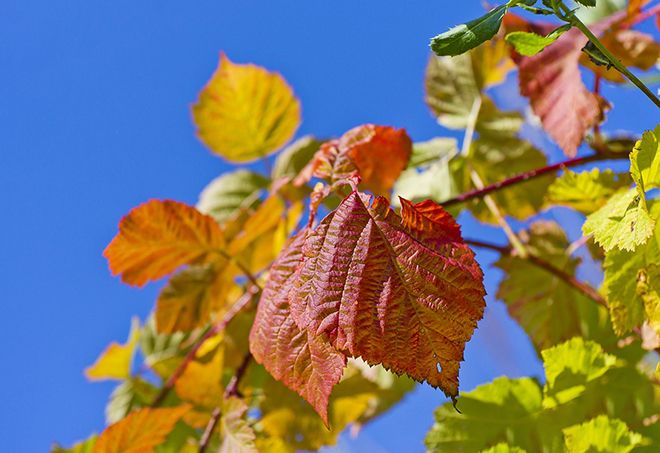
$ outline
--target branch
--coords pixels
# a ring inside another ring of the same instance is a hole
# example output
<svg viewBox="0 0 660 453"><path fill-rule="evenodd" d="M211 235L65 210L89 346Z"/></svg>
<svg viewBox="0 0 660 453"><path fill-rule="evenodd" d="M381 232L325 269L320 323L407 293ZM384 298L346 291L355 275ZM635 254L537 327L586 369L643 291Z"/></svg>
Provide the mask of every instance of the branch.
<svg viewBox="0 0 660 453"><path fill-rule="evenodd" d="M246 307L255 295L261 292L261 288L256 286L252 286L232 305L223 318L198 339L196 341L177 368L169 377L152 403L150 407L157 407L162 403L183 373L190 362L194 359L197 352L205 341L223 331L231 321L242 309Z"/></svg>
<svg viewBox="0 0 660 453"><path fill-rule="evenodd" d="M478 240L472 240L466 239L465 242L476 247L490 249L504 255L516 257L523 259L553 275L582 293L589 298L603 307L607 308L607 302L594 288L562 270L551 263L541 258L530 253L524 258L515 254L510 247L490 243Z"/></svg>
<svg viewBox="0 0 660 453"><path fill-rule="evenodd" d="M223 399L225 400L233 396L238 396L239 394L238 387L252 359L252 355L249 351L245 356L241 364L237 369L234 375L227 386L224 393ZM198 452L203 453L206 451L212 435L219 421L221 414L221 409L218 405L213 411L210 419L201 437Z"/></svg>
<svg viewBox="0 0 660 453"><path fill-rule="evenodd" d="M455 197L441 202L442 207L446 207L465 202L477 198L482 198L491 193L505 188L511 186L531 180L556 171L585 164L592 162L615 159L629 159L627 154L598 153L587 156L569 159L558 163L525 172L495 183L485 186L482 188L466 192Z"/></svg>

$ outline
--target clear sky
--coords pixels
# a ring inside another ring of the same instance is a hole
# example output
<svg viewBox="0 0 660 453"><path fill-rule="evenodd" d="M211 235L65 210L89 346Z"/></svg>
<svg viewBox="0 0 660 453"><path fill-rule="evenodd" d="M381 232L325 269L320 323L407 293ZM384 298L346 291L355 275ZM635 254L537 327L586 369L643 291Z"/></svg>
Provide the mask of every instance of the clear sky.
<svg viewBox="0 0 660 453"><path fill-rule="evenodd" d="M454 24L477 16L482 11L480 1L416 0L240 0L113 0L3 0L0 4L0 192L3 198L0 219L0 280L2 363L0 378L0 450L11 452L44 452L55 440L68 444L104 427L103 409L113 384L88 384L81 372L111 340L125 340L132 314L144 317L152 306L158 286L136 291L110 276L101 252L115 233L119 218L138 204L152 198L170 198L193 204L207 182L228 168L222 160L211 155L195 138L188 108L216 66L220 49L236 62L254 62L283 73L302 101L304 122L298 134L337 135L358 124L370 122L405 127L416 141L448 134L436 125L423 103L423 72L428 54L428 38ZM502 305L489 296L486 316L468 349L460 377L465 391L498 375L539 375L543 372L524 334L508 320ZM443 401L441 393L422 386L394 411L370 425L356 441L343 436L340 447L349 451L422 451L422 437L432 423L432 410ZM618 89L613 98L618 107L610 118L611 128L639 130L653 126L658 117L651 104L631 89ZM494 295L498 272L487 269L487 288ZM475 224L468 221L464 227L466 235L476 237ZM493 230L480 230L494 240L503 238ZM479 253L484 266L493 257Z"/></svg>

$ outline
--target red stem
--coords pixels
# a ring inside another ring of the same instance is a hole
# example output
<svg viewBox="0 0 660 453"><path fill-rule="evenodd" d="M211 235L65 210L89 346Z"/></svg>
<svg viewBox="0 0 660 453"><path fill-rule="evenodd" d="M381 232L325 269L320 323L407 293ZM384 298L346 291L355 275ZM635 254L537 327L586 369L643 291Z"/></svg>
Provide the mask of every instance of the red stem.
<svg viewBox="0 0 660 453"><path fill-rule="evenodd" d="M469 191L440 203L444 208L456 204L462 203L475 198L481 198L492 192L514 185L560 170L602 160L626 158L629 156L622 154L616 154L600 153L587 156L574 158L519 174L504 180L488 185L480 189Z"/></svg>

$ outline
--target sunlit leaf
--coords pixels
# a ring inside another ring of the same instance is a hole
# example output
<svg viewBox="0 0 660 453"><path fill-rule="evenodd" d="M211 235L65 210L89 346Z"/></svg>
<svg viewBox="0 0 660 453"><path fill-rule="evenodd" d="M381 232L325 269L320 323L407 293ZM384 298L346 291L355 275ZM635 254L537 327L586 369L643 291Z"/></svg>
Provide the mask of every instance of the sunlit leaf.
<svg viewBox="0 0 660 453"><path fill-rule="evenodd" d="M114 388L105 409L106 423L114 423L122 419L133 410L150 405L156 396L158 390L152 384L138 377L135 377L124 381Z"/></svg>
<svg viewBox="0 0 660 453"><path fill-rule="evenodd" d="M300 123L300 103L281 75L251 64L242 65L231 62L223 53L220 57L219 67L200 94L198 102L193 106L193 114L199 138L214 152L228 160L235 162L250 161L267 155L277 150L292 138Z"/></svg>
<svg viewBox="0 0 660 453"><path fill-rule="evenodd" d="M642 436L629 430L625 423L617 419L611 419L606 416L602 415L584 423L564 429L565 443L567 452L572 453L585 453L593 451L605 451L613 453L628 453L638 445L642 443Z"/></svg>
<svg viewBox="0 0 660 453"><path fill-rule="evenodd" d="M121 275L123 281L131 285L142 286L149 281L157 280L171 273L183 265L203 262L211 258L216 250L224 246L224 238L218 225L212 217L202 214L194 208L178 202L168 200L164 201L152 200L133 209L120 221L119 232L105 250L104 255L108 260L113 275Z"/></svg>
<svg viewBox="0 0 660 453"><path fill-rule="evenodd" d="M454 56L462 54L476 47L495 36L499 29L507 9L507 5L502 5L495 8L482 17L454 27L448 31L438 35L431 39L430 47L438 56Z"/></svg>
<svg viewBox="0 0 660 453"><path fill-rule="evenodd" d="M607 252L616 248L623 250L631 251L641 245L645 244L653 234L655 223L654 219L650 216L636 189L615 193L604 206L587 217L582 229L585 235L593 234L595 239Z"/></svg>
<svg viewBox="0 0 660 453"><path fill-rule="evenodd" d="M220 223L224 222L242 208L249 208L257 202L263 190L267 188L270 183L269 179L257 173L242 169L233 172L225 173L208 184L200 195L197 208L200 212L211 215Z"/></svg>
<svg viewBox="0 0 660 453"><path fill-rule="evenodd" d="M333 387L341 378L346 358L321 337L299 328L292 318L288 294L294 282L294 273L302 258L302 246L308 231L302 230L294 238L272 266L268 280L262 294L257 313L250 335L250 349L256 361L263 364L270 374L298 393L310 403L327 424L328 420L327 410L329 397Z"/></svg>
<svg viewBox="0 0 660 453"><path fill-rule="evenodd" d="M154 451L154 447L162 443L182 416L190 409L187 405L173 408L141 409L130 414L124 419L107 427L98 438L94 448L94 453L150 453Z"/></svg>
<svg viewBox="0 0 660 453"><path fill-rule="evenodd" d="M638 141L630 154L630 167L631 175L637 186L640 197L645 197L645 192L651 189L660 188L660 125L653 131L648 131L644 132L642 139Z"/></svg>
<svg viewBox="0 0 660 453"><path fill-rule="evenodd" d="M545 36L530 32L523 32L521 31L509 33L506 37L506 41L513 46L518 53L524 56L532 56L537 54L544 50L548 46L553 43L564 33L570 28L570 24L560 27Z"/></svg>
<svg viewBox="0 0 660 453"><path fill-rule="evenodd" d="M75 443L72 447L68 448L61 447L60 445L56 444L51 448L51 453L93 453L95 442L96 444L97 435L91 435L88 439Z"/></svg>
<svg viewBox="0 0 660 453"><path fill-rule="evenodd" d="M154 316L150 316L142 330L139 339L141 351L144 357L145 364L149 367L162 378L168 378L180 362L187 349L186 344L189 334L182 332L176 332L171 334L159 333L156 328Z"/></svg>
<svg viewBox="0 0 660 453"><path fill-rule="evenodd" d="M120 344L113 342L107 347L92 366L88 367L85 371L86 377L91 380L118 379L126 379L130 377L131 373L131 367L136 345L139 337L139 318L133 318L131 324L131 329L127 340L125 344Z"/></svg>
<svg viewBox="0 0 660 453"><path fill-rule="evenodd" d="M567 169L560 177L554 180L548 189L547 198L548 203L570 207L584 214L589 214L599 209L620 189L629 186L631 181L627 174L617 174L610 170L601 170L595 167L593 170L576 173Z"/></svg>
<svg viewBox="0 0 660 453"><path fill-rule="evenodd" d="M308 135L297 140L278 154L272 169L272 175L273 181L284 177L295 178L299 174L312 159L314 155L318 150L323 142L310 135Z"/></svg>
<svg viewBox="0 0 660 453"><path fill-rule="evenodd" d="M315 336L327 337L333 346L351 356L360 357L370 364L381 364L386 368L441 388L447 395L456 396L458 392L458 370L465 346L484 310L482 274L472 252L462 241L459 228L451 216L438 205L430 201L414 204L402 199L401 218L393 212L385 198L364 199L354 191L308 235L303 248L304 259L296 276L295 287L289 298L292 312L297 324Z"/></svg>
<svg viewBox="0 0 660 453"><path fill-rule="evenodd" d="M200 346L193 359L187 365L183 373L175 382L175 389L177 394L182 400L192 404L199 408L211 410L222 402L223 390L222 382L223 372L224 353L222 344L223 336L218 335L208 339Z"/></svg>

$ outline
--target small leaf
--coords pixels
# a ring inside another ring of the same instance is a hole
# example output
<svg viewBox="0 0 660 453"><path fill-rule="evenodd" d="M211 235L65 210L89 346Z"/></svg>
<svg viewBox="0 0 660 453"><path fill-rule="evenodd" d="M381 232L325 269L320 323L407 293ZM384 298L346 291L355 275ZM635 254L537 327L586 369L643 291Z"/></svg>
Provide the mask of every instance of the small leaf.
<svg viewBox="0 0 660 453"><path fill-rule="evenodd" d="M601 208L587 217L582 229L585 235L593 234L595 240L607 251L617 248L630 251L643 244L653 235L655 221L651 218L636 189L631 189L627 191L617 193Z"/></svg>
<svg viewBox="0 0 660 453"><path fill-rule="evenodd" d="M334 349L321 337L300 329L291 316L288 294L292 286L294 273L302 258L301 248L308 230L302 230L293 239L273 264L257 310L257 314L250 333L250 350L258 363L262 363L269 373L306 399L328 425L328 401L333 388L340 379L347 359Z"/></svg>
<svg viewBox="0 0 660 453"><path fill-rule="evenodd" d="M638 141L630 155L631 166L630 167L631 175L637 186L640 197L645 197L645 192L651 189L660 188L660 126L657 126L655 131L648 131L644 132L642 139Z"/></svg>
<svg viewBox="0 0 660 453"><path fill-rule="evenodd" d="M194 208L178 202L167 200L152 200L135 208L120 221L119 232L105 250L104 255L108 260L113 275L120 275L125 283L137 286L142 286L149 281L157 280L173 272L182 265L203 262L210 258L215 250L224 246L224 240L222 232L214 219L201 213Z"/></svg>
<svg viewBox="0 0 660 453"><path fill-rule="evenodd" d="M310 135L308 135L297 140L278 154L272 169L272 176L273 180L277 180L286 177L293 179L300 174L300 173L311 160L320 147L323 142Z"/></svg>
<svg viewBox="0 0 660 453"><path fill-rule="evenodd" d="M257 203L263 190L269 187L270 180L257 173L242 169L231 172L225 173L208 184L201 193L196 207L201 212L210 215L222 224L237 213L241 208L248 208Z"/></svg>
<svg viewBox="0 0 660 453"><path fill-rule="evenodd" d="M419 381L426 381L454 398L458 393L458 370L465 344L469 340L484 309L482 274L472 252L462 240L459 227L450 215L434 202L428 201L414 204L402 199L401 218L392 211L387 200L380 196L371 202L354 191L309 234L303 249L304 259L295 278L295 286L289 297L293 317L298 325L316 337L326 337L335 348L353 357L360 357L370 364L379 364L397 373L405 373Z"/></svg>
<svg viewBox="0 0 660 453"><path fill-rule="evenodd" d="M120 379L126 379L130 377L132 361L139 336L139 318L133 318L131 324L131 329L127 341L123 345L113 342L107 347L92 366L86 368L85 373L86 377L91 380Z"/></svg>
<svg viewBox="0 0 660 453"><path fill-rule="evenodd" d="M340 182L360 182L362 186L376 194L387 195L402 171L406 168L412 152L412 142L404 129L396 129L391 127L366 124L352 129L345 133L339 139L324 143L299 180L306 183L312 175L326 180L331 183Z"/></svg>
<svg viewBox="0 0 660 453"><path fill-rule="evenodd" d="M224 358L222 341L223 335L217 335L204 341L195 355L194 359L190 361L181 375L175 382L175 390L181 400L193 404L198 408L206 409L210 411L222 402L223 392L222 382Z"/></svg>
<svg viewBox="0 0 660 453"><path fill-rule="evenodd" d="M477 19L455 27L444 33L438 35L431 39L430 47L438 56L454 56L462 54L493 38L498 32L502 22L504 15L508 9L507 5L502 5L495 8L483 16Z"/></svg>
<svg viewBox="0 0 660 453"><path fill-rule="evenodd" d="M548 46L556 41L562 34L572 27L568 24L556 29L545 37L532 32L513 32L506 35L506 41L513 46L518 53L525 56L532 56L537 54L544 50Z"/></svg>
<svg viewBox="0 0 660 453"><path fill-rule="evenodd" d="M555 179L548 189L547 198L549 203L570 207L584 214L589 214L599 209L620 189L630 185L630 177L626 174L617 174L608 169L602 171L597 168L577 173L567 169L559 178Z"/></svg>
<svg viewBox="0 0 660 453"><path fill-rule="evenodd" d="M51 449L51 453L94 453L94 446L96 442L97 437L98 436L94 434L87 439L76 443L70 448L64 448L57 444L53 445Z"/></svg>
<svg viewBox="0 0 660 453"><path fill-rule="evenodd" d="M601 415L591 420L579 425L568 427L563 430L565 438L566 451L569 453L585 453L593 451L605 451L613 453L628 453L638 445L642 444L643 439L641 435L629 430L625 423L617 419L611 419L605 415Z"/></svg>
<svg viewBox="0 0 660 453"><path fill-rule="evenodd" d="M135 411L120 421L107 427L98 438L94 448L94 453L152 453L155 447L162 443L182 416L190 409L187 405L173 408L160 408L156 409L146 408Z"/></svg>
<svg viewBox="0 0 660 453"><path fill-rule="evenodd" d="M232 397L224 402L220 427L222 439L221 445L218 451L220 453L257 453L255 442L256 436L254 431L244 418L249 407L242 400Z"/></svg>
<svg viewBox="0 0 660 453"><path fill-rule="evenodd" d="M199 138L214 152L232 162L244 162L263 157L277 150L292 138L300 123L300 103L281 75L251 64L242 65L233 63L222 52L219 67L199 96L199 100L193 107L193 115Z"/></svg>
<svg viewBox="0 0 660 453"><path fill-rule="evenodd" d="M132 411L136 409L150 405L156 396L158 390L153 385L138 377L134 377L121 383L114 388L105 409L105 415L107 423L115 423L122 419Z"/></svg>

